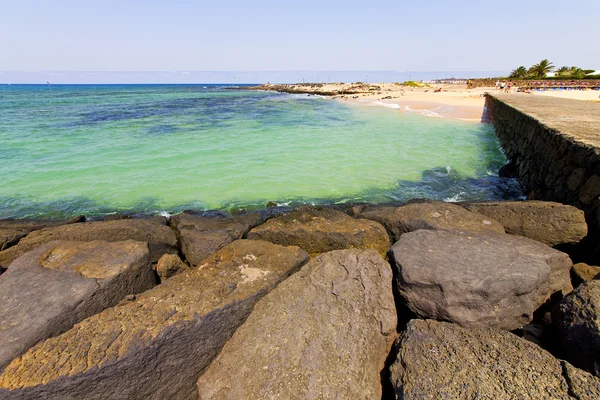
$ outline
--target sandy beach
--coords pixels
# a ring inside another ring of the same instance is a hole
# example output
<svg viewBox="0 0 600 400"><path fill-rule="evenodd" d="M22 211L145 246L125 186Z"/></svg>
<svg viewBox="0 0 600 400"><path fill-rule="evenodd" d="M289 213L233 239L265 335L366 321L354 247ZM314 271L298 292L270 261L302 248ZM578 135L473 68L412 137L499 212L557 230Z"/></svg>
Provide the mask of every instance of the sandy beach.
<svg viewBox="0 0 600 400"><path fill-rule="evenodd" d="M403 112L419 114L430 117L459 119L467 121L480 122L484 113L486 92L499 92L493 87L481 87L470 89L465 85L454 84L434 85L425 85L421 87L404 86L394 83L351 84L331 83L332 84L272 85L260 85L266 90L287 91L301 93L314 93L338 101L348 102L358 105L380 107L385 107ZM596 90L578 91L558 90L536 91L529 93L516 92L518 88L513 88L512 93L519 96L548 96L589 101L600 101L600 92Z"/></svg>

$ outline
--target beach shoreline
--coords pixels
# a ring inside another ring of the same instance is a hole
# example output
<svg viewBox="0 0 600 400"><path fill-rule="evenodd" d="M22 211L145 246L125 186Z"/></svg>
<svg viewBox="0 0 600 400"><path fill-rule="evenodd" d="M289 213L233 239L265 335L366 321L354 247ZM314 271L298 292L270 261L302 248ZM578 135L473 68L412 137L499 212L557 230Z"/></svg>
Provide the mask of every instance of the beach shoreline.
<svg viewBox="0 0 600 400"><path fill-rule="evenodd" d="M358 82L356 83L299 84L267 84L259 85L256 89L289 93L314 95L359 106L383 107L405 113L416 114L428 117L453 119L474 122L486 122L485 109L485 93L501 93L494 87L485 87L469 88L464 84L420 84L421 86L409 86L396 83L373 83L369 84ZM512 93L521 96L547 96L565 98L587 101L599 101L600 92L593 90L554 90L536 91L529 93L517 93L518 88L513 88Z"/></svg>

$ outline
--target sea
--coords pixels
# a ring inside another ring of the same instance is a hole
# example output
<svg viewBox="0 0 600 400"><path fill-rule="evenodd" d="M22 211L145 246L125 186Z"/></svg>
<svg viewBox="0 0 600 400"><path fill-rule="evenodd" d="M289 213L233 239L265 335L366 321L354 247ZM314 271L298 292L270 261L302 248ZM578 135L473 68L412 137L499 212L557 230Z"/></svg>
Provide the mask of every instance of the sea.
<svg viewBox="0 0 600 400"><path fill-rule="evenodd" d="M244 86L216 85L16 85L0 85L0 218L36 218L59 219L82 214L94 218L115 212L170 215L186 209L231 211L262 209L270 202L285 206L355 202L381 203L422 198L450 201L517 199L523 196L516 180L498 177L498 170L506 161L491 124L430 117L383 107L367 107L313 96L246 90Z"/></svg>

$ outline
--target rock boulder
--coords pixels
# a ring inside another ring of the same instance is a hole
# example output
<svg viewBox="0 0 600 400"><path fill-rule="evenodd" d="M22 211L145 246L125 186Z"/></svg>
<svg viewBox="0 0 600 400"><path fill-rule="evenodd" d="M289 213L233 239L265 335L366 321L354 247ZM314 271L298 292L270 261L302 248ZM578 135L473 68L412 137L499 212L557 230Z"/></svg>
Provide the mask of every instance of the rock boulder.
<svg viewBox="0 0 600 400"><path fill-rule="evenodd" d="M269 220L264 224L255 228L248 233L248 239L264 240L283 245L296 245L306 250L309 254L314 255L334 250L353 248L371 248L377 250L381 255L385 255L390 246L390 240L383 226L376 222L365 220L357 220L337 210L306 207Z"/></svg>
<svg viewBox="0 0 600 400"><path fill-rule="evenodd" d="M241 239L249 230L264 221L259 213L254 213L228 218L203 217L185 213L172 218L171 224L178 230L181 241L182 251L189 263L193 266L197 266L205 259L226 245L235 240Z"/></svg>
<svg viewBox="0 0 600 400"><path fill-rule="evenodd" d="M299 272L281 284L258 303L247 321L236 332L197 383L201 399L313 399L328 398L351 399L381 399L381 383L380 374L394 338L397 320L392 291L392 272L389 265L373 250L352 249L329 252L316 257Z"/></svg>
<svg viewBox="0 0 600 400"><path fill-rule="evenodd" d="M161 281L163 281L175 275L190 269L180 258L177 254L164 254L159 260L156 266L156 271Z"/></svg>
<svg viewBox="0 0 600 400"><path fill-rule="evenodd" d="M480 213L496 220L502 224L508 234L524 236L529 238L552 246L560 244L577 243L587 235L587 226L583 211L571 206L553 202L535 201L507 201L501 202L466 203L461 205L469 211Z"/></svg>
<svg viewBox="0 0 600 400"><path fill-rule="evenodd" d="M504 229L500 223L484 215L467 211L463 208L452 203L438 202L427 202L425 203L416 203L398 207L385 206L381 207L369 207L358 214L358 218L369 219L380 223L386 228L392 238L393 242L397 241L403 233L411 232L419 229L436 230L450 230L465 231L477 233L504 233Z"/></svg>
<svg viewBox="0 0 600 400"><path fill-rule="evenodd" d="M576 366L591 371L595 376L600 376L600 280L594 280L582 284L569 294L557 305L553 311L552 319L558 330L559 338L562 344L562 348L568 360Z"/></svg>
<svg viewBox="0 0 600 400"><path fill-rule="evenodd" d="M60 334L69 329L76 323L107 308L115 305L127 295L141 292L154 286L154 275L151 267L148 247L146 243L133 241L115 242L94 241L85 243L79 242L62 242L58 241L45 244L25 254L14 261L8 271L0 277L0 344L0 370L16 357L22 354L39 341Z"/></svg>
<svg viewBox="0 0 600 400"><path fill-rule="evenodd" d="M600 275L600 267L596 266L591 266L587 264L583 263L578 263L572 266L571 275L573 283L576 285L593 280Z"/></svg>
<svg viewBox="0 0 600 400"><path fill-rule="evenodd" d="M455 232L421 230L404 234L392 248L392 255L398 272L397 279L398 289L410 309L421 317L453 322L470 327L483 326L511 330L521 327L532 320L533 312L555 292L569 292L571 288L569 272L572 265L570 258L565 254L530 239L508 235L468 235Z"/></svg>
<svg viewBox="0 0 600 400"><path fill-rule="evenodd" d="M398 341L398 355L390 370L391 379L397 398L406 400L423 399L572 399L571 394L579 395L578 399L598 399L598 379L565 363L565 370L562 363L540 347L510 333L486 328L466 329L454 324L434 321L411 320ZM564 371L569 378L565 380Z"/></svg>
<svg viewBox="0 0 600 400"><path fill-rule="evenodd" d="M149 220L139 219L102 222L89 222L65 225L34 231L19 241L17 245L0 252L0 266L6 267L18 257L42 244L57 240L74 241L84 242L98 240L110 242L129 240L148 242L152 262L156 262L164 253L177 253L177 238L172 229L165 225Z"/></svg>
<svg viewBox="0 0 600 400"><path fill-rule="evenodd" d="M261 241L238 240L224 247L198 267L175 276L130 301L104 311L81 322L62 335L42 342L8 365L0 378L0 396L3 400L44 398L63 399L192 399L197 397L196 382L201 372L236 330L246 319L259 299L308 260L308 254L297 247L284 247Z"/></svg>

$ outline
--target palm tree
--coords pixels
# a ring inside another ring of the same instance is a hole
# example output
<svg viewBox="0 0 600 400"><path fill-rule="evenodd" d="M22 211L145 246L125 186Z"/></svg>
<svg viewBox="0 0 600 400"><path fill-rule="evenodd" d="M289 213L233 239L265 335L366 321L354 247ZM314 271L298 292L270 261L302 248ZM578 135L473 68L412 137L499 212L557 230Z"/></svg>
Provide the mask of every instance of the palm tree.
<svg viewBox="0 0 600 400"><path fill-rule="evenodd" d="M526 77L527 73L527 69L523 66L520 66L518 67L512 71L509 77L512 78L522 78Z"/></svg>
<svg viewBox="0 0 600 400"><path fill-rule="evenodd" d="M569 74L572 78L579 79L584 78L586 74L585 75L585 71L578 67L574 66L572 66L569 70Z"/></svg>
<svg viewBox="0 0 600 400"><path fill-rule="evenodd" d="M570 68L566 66L559 67L556 71L559 76L563 76L568 74L570 70Z"/></svg>
<svg viewBox="0 0 600 400"><path fill-rule="evenodd" d="M538 78L543 78L546 74L550 72L554 69L554 65L547 59L545 59L536 64L534 64L529 70L529 72L533 75Z"/></svg>

